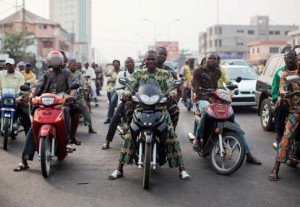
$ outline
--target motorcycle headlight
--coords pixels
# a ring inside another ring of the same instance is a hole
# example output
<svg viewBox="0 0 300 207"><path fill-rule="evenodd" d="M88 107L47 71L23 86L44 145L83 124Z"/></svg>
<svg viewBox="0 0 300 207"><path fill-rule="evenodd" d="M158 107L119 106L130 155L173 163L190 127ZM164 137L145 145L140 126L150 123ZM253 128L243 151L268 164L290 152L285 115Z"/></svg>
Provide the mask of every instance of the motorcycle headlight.
<svg viewBox="0 0 300 207"><path fill-rule="evenodd" d="M53 104L54 100L54 97L43 97L41 98L42 104L46 105L50 105Z"/></svg>
<svg viewBox="0 0 300 207"><path fill-rule="evenodd" d="M140 97L144 104L148 105L152 105L154 104L158 101L159 97L159 95L155 95L150 97L146 95L144 95L140 96Z"/></svg>
<svg viewBox="0 0 300 207"><path fill-rule="evenodd" d="M14 99L12 98L4 98L3 101L3 105L13 105L14 103Z"/></svg>

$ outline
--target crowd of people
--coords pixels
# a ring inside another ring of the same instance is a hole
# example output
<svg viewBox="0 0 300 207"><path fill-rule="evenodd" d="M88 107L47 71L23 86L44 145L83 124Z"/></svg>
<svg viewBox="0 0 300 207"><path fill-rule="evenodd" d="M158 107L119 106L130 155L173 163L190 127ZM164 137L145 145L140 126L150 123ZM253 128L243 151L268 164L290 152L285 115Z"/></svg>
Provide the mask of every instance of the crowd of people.
<svg viewBox="0 0 300 207"><path fill-rule="evenodd" d="M76 100L66 109L66 128L68 144L81 145L81 140L75 136L81 115L88 128L88 133L97 133L93 127L90 109L87 100L87 91L90 91L89 98L98 106L98 97L104 85L106 85L106 93L108 101L108 113L104 124L109 124L105 142L102 146L103 151L109 149L118 126L124 119L129 119L129 115L134 108L130 92L127 87L119 82L119 78L128 78L131 86L135 91L141 85L149 82L157 84L165 92L175 79L182 78L184 82L182 86L169 95L165 112L165 122L168 128L167 135L167 144L166 148L169 167L174 168L179 167L179 175L182 180L190 180L191 178L185 168L180 146L176 133L179 116L179 109L178 105L180 99L184 101L187 95L186 91L189 86L196 92L197 101L203 109L200 124L194 127L195 138L193 144L193 150L198 151L200 141L203 137L204 123L206 118L205 109L210 104L209 97L197 96L197 88L216 89L224 84L228 85L232 84L225 69L220 66L220 57L216 54L208 54L197 67L194 59L190 58L180 70L178 75L175 70L165 64L167 53L166 48L161 47L156 50L150 50L145 54L144 63L135 72L135 63L133 58L129 57L124 61L125 69L120 71L121 61L113 60L112 64L113 68L105 73L97 64L85 63L83 68L80 62L73 58L68 59L63 51L53 51L46 57L49 70L37 80L35 75L31 70L32 64L21 62L16 65L14 60L10 58L5 61L5 68L0 73L0 90L8 85L18 90L22 84L28 83L33 87L27 101L44 93L52 93L67 92L71 83L78 82L81 88L77 90L72 90L68 93ZM269 177L269 181L275 181L279 179L278 175L280 163L287 163L291 142L294 138L295 131L298 126L299 115L294 111L299 109L299 99L283 99L280 95L290 91L299 90L300 83L291 85L285 78L290 75L300 75L299 68L300 59L294 51L288 51L284 58L286 65L277 72L273 82L272 95L276 108L276 128L277 136L275 146L278 151L274 168ZM26 135L26 139L20 162L14 170L18 172L29 168L28 160L33 160L36 148L31 127L30 114L34 109L29 110L28 105L18 105L17 114L21 119ZM123 134L124 140L117 168L107 178L113 180L122 177L124 172L123 168L124 164L132 164L135 149L133 144L134 140L129 129ZM246 162L256 165L262 164L257 158L252 155L247 139L244 134L239 134L245 145ZM205 82L200 76L205 72L211 77L211 82ZM106 76L107 83L104 84L104 76Z"/></svg>

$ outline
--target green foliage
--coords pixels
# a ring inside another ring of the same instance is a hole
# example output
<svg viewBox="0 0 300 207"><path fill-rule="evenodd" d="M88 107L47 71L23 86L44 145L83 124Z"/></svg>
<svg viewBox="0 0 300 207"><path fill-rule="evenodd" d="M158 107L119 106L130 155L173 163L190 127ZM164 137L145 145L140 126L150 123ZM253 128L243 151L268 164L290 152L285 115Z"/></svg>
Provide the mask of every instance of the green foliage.
<svg viewBox="0 0 300 207"><path fill-rule="evenodd" d="M21 57L22 55L23 48L22 47L22 39L25 38L25 49L26 51L26 46L32 44L28 37L32 35L33 34L26 31L25 32L17 33L6 34L5 41L5 46L6 50L10 51L13 55L17 57Z"/></svg>

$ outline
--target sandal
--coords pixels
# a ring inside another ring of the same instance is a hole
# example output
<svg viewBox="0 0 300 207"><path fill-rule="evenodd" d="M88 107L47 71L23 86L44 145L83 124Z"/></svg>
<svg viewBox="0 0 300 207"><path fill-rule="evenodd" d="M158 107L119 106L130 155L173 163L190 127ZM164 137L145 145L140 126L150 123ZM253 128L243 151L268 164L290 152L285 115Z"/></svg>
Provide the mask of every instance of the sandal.
<svg viewBox="0 0 300 207"><path fill-rule="evenodd" d="M196 152L200 151L199 150L199 141L195 141L198 139L194 139L193 144L193 150Z"/></svg>
<svg viewBox="0 0 300 207"><path fill-rule="evenodd" d="M119 178L123 176L123 172L121 172L118 170L114 170L113 173L108 176L109 181L110 180L114 180Z"/></svg>
<svg viewBox="0 0 300 207"><path fill-rule="evenodd" d="M268 177L269 181L278 181L279 179L278 174L278 170L277 172L274 168L271 173Z"/></svg>
<svg viewBox="0 0 300 207"><path fill-rule="evenodd" d="M88 133L96 134L98 132L96 131L92 128L88 130Z"/></svg>
<svg viewBox="0 0 300 207"><path fill-rule="evenodd" d="M252 156L250 157L252 158L246 158L246 162L250 164L258 165L262 165L261 161Z"/></svg>
<svg viewBox="0 0 300 207"><path fill-rule="evenodd" d="M106 144L103 144L101 148L104 150L111 148Z"/></svg>
<svg viewBox="0 0 300 207"><path fill-rule="evenodd" d="M29 168L28 164L26 165L23 163L19 163L17 167L14 169L12 170L16 172L17 172L25 170Z"/></svg>
<svg viewBox="0 0 300 207"><path fill-rule="evenodd" d="M183 170L179 173L179 177L183 180L186 181L190 181L191 179L190 175L184 170Z"/></svg>
<svg viewBox="0 0 300 207"><path fill-rule="evenodd" d="M69 144L70 142L70 144L81 145L81 141L75 137L74 138L70 138Z"/></svg>

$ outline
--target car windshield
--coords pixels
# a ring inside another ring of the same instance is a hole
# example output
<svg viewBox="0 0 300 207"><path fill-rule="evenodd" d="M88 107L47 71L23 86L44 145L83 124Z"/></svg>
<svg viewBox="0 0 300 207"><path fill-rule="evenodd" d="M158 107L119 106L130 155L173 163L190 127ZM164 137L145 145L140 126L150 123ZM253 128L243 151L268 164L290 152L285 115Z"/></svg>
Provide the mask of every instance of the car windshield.
<svg viewBox="0 0 300 207"><path fill-rule="evenodd" d="M240 60L236 60L232 61L228 61L228 65L240 65L249 66L249 65L246 61Z"/></svg>
<svg viewBox="0 0 300 207"><path fill-rule="evenodd" d="M231 80L235 80L237 77L241 77L244 80L255 80L259 77L258 76L251 68L245 67L227 67L228 74Z"/></svg>

